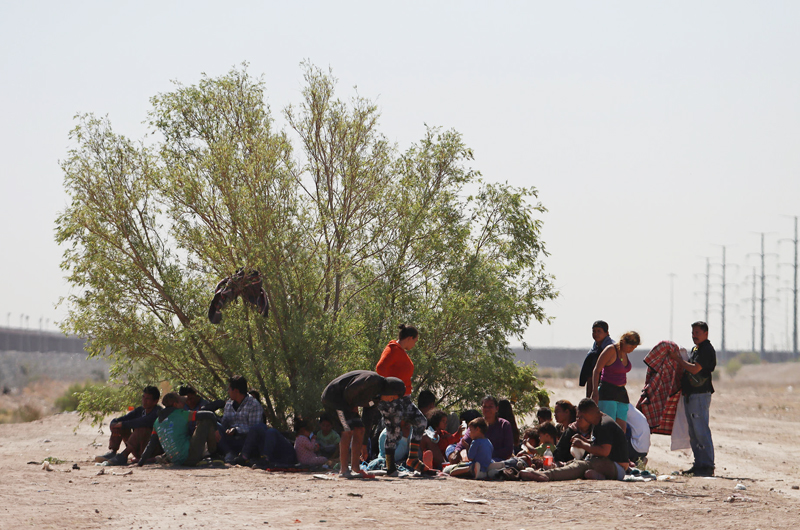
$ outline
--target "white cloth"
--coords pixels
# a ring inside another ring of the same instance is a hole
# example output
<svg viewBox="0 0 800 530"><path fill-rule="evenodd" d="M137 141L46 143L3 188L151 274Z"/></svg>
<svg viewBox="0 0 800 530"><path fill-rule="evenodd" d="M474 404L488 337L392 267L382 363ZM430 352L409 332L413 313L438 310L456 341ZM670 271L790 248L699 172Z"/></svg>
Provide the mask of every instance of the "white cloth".
<svg viewBox="0 0 800 530"><path fill-rule="evenodd" d="M678 401L671 437L671 442L670 449L673 451L691 449L688 427L688 423L685 412L683 395ZM681 348L680 352L683 359L688 361L688 354L685 348Z"/></svg>
<svg viewBox="0 0 800 530"><path fill-rule="evenodd" d="M650 446L650 428L647 419L642 412L637 409L633 403L628 405L627 423L631 429L631 444L634 450L640 453L648 453Z"/></svg>

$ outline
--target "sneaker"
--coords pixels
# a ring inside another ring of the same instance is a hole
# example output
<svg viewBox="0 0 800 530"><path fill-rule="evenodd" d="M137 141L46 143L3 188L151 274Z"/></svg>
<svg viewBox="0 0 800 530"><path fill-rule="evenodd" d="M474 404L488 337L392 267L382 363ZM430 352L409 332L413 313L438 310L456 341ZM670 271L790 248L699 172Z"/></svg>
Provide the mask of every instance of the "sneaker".
<svg viewBox="0 0 800 530"><path fill-rule="evenodd" d="M504 468L502 472L504 480L515 481L520 480L519 475L519 470L515 467Z"/></svg>
<svg viewBox="0 0 800 530"><path fill-rule="evenodd" d="M224 463L227 464L233 465L235 464L235 460L238 455L234 452L230 452L225 455L224 459Z"/></svg>
<svg viewBox="0 0 800 530"><path fill-rule="evenodd" d="M691 468L677 472L677 474L682 475L693 475L695 474L697 470L695 466L692 466Z"/></svg>
<svg viewBox="0 0 800 530"><path fill-rule="evenodd" d="M128 455L126 455L121 453L109 459L105 463L105 465L110 466L124 466L128 464Z"/></svg>
<svg viewBox="0 0 800 530"><path fill-rule="evenodd" d="M109 460L117 455L117 451L109 451L109 452L103 455L99 455L94 458L94 461L100 463L104 462L108 460Z"/></svg>
<svg viewBox="0 0 800 530"><path fill-rule="evenodd" d="M246 466L248 461L248 459L241 455L234 457L233 463L236 465Z"/></svg>

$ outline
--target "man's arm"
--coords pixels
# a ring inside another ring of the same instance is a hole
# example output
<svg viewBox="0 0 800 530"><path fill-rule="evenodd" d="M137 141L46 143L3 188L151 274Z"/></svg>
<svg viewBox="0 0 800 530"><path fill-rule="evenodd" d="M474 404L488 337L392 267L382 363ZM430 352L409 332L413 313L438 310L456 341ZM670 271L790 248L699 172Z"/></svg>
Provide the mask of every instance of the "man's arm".
<svg viewBox="0 0 800 530"><path fill-rule="evenodd" d="M698 362L691 363L683 359L679 351L675 350L670 352L670 356L677 361L679 365L686 371L694 375L700 372L703 368Z"/></svg>
<svg viewBox="0 0 800 530"><path fill-rule="evenodd" d="M120 423L122 427L133 429L143 427L152 428L158 416L158 413L161 407L157 405L151 410L151 412L143 416L137 417L133 419L124 420Z"/></svg>
<svg viewBox="0 0 800 530"><path fill-rule="evenodd" d="M593 445L578 436L573 439L572 446L585 450L586 452L595 456L606 457L611 453L612 444Z"/></svg>

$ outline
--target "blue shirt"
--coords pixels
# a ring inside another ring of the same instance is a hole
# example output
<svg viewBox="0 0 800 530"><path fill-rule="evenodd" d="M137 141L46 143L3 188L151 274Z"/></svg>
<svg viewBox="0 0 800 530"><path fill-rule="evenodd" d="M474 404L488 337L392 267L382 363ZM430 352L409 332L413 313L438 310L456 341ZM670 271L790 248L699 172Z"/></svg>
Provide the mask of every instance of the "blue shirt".
<svg viewBox="0 0 800 530"><path fill-rule="evenodd" d="M469 447L468 454L469 459L472 463L476 462L480 464L480 470L484 472L488 470L489 466L492 462L493 446L491 441L487 438L472 439L472 441Z"/></svg>

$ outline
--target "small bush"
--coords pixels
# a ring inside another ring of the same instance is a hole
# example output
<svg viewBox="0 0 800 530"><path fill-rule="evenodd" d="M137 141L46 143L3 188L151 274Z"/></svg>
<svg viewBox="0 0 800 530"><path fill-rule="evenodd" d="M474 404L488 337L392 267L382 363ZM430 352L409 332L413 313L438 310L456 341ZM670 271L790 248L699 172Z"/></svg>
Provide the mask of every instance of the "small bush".
<svg viewBox="0 0 800 530"><path fill-rule="evenodd" d="M86 382L84 383L75 383L69 386L62 396L55 400L55 406L58 411L63 412L77 411L80 401L80 394L92 389L97 386L104 386L94 383Z"/></svg>
<svg viewBox="0 0 800 530"><path fill-rule="evenodd" d="M737 359L739 358L733 358L727 363L726 367L726 371L731 377L735 377L738 372L743 366L742 362Z"/></svg>
<svg viewBox="0 0 800 530"><path fill-rule="evenodd" d="M761 358L759 353L755 352L743 352L734 357L743 365L748 365L761 364Z"/></svg>
<svg viewBox="0 0 800 530"><path fill-rule="evenodd" d="M42 416L42 411L38 408L32 405L23 405L14 410L0 409L0 423L22 423L34 421L40 419Z"/></svg>

